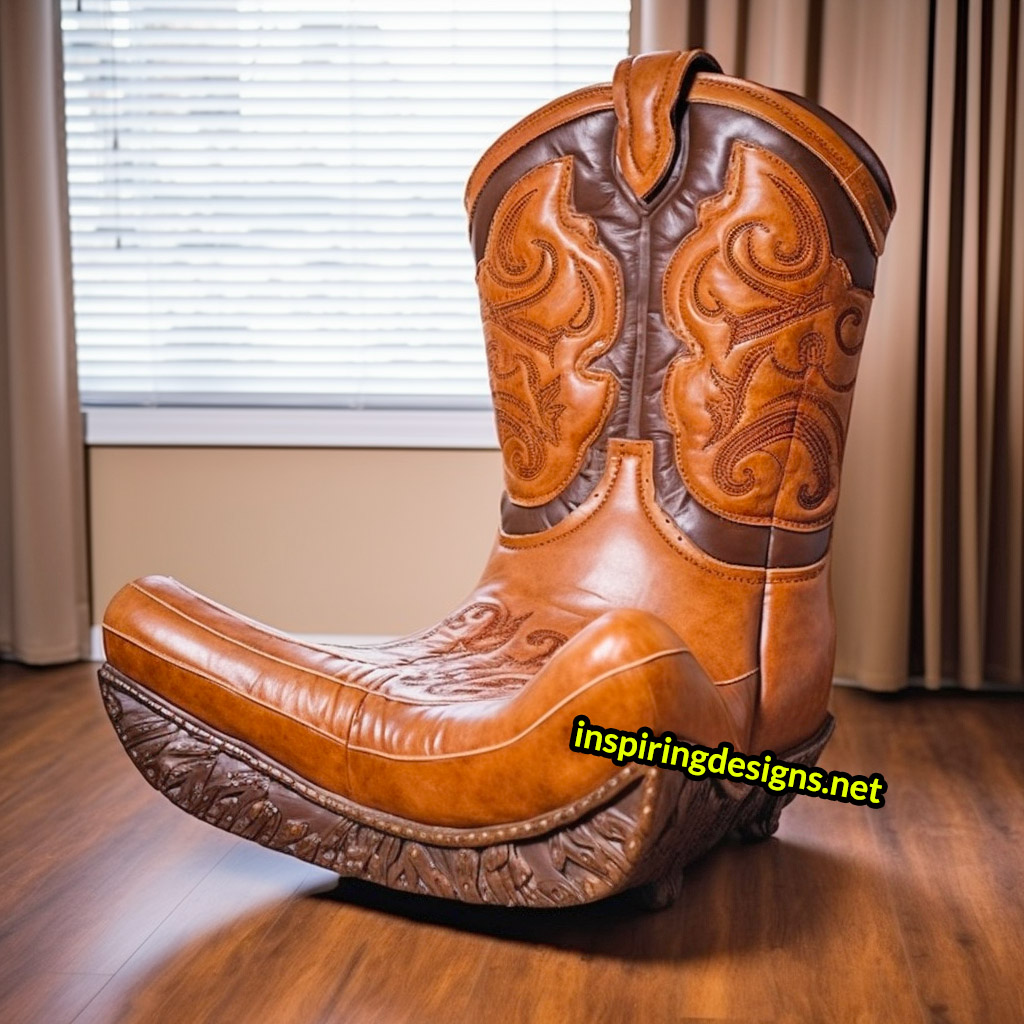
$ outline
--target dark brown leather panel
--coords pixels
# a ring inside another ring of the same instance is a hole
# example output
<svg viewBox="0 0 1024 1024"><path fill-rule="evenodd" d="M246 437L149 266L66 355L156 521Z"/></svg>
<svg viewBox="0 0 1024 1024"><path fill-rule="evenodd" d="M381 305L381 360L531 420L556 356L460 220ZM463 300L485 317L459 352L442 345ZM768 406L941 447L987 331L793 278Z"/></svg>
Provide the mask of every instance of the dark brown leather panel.
<svg viewBox="0 0 1024 1024"><path fill-rule="evenodd" d="M585 115L596 111L612 109L613 104L611 82L580 89L550 102L514 125L499 137L482 155L470 174L464 196L464 203L468 216L472 219L480 193L496 170L518 150L539 136Z"/></svg>
<svg viewBox="0 0 1024 1024"><path fill-rule="evenodd" d="M827 710L835 653L835 616L830 587L830 565L816 577L795 581L770 573L766 584L761 632L761 705L765 709L751 739L751 748L759 751L767 747L777 752L822 719ZM807 685L813 680L820 680L817 685Z"/></svg>

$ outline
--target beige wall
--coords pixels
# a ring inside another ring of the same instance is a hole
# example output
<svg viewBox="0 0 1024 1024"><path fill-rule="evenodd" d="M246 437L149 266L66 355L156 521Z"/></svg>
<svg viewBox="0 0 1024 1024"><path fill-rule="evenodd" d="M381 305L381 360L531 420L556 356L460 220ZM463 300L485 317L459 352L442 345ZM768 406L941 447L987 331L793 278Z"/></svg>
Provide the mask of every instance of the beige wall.
<svg viewBox="0 0 1024 1024"><path fill-rule="evenodd" d="M429 625L453 608L476 581L497 528L501 478L498 451L316 449L128 448L98 447L89 451L90 537L94 623L117 587L138 576L156 572L171 575L244 613L289 631L317 634L400 634Z"/></svg>

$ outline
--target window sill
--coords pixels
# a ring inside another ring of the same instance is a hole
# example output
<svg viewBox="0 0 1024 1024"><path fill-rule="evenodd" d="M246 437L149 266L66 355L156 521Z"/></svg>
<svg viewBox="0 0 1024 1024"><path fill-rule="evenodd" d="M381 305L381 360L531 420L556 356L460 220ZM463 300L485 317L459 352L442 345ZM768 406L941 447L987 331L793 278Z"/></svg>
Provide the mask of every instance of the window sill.
<svg viewBox="0 0 1024 1024"><path fill-rule="evenodd" d="M121 446L363 448L498 449L493 413L489 409L430 410L359 409L152 407L87 406L83 409L86 446Z"/></svg>

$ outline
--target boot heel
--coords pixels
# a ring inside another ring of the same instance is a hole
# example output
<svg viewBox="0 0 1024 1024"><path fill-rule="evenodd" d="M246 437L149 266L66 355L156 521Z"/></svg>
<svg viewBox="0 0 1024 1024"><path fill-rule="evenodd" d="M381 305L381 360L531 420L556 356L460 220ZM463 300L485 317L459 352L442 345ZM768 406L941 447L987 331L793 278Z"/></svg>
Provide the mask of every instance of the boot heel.
<svg viewBox="0 0 1024 1024"><path fill-rule="evenodd" d="M663 910L674 904L682 894L684 875L683 870L678 870L655 881L648 883L632 891L635 904L639 909L652 912Z"/></svg>
<svg viewBox="0 0 1024 1024"><path fill-rule="evenodd" d="M783 809L796 797L794 793L771 794L760 789L754 789L742 806L738 821L732 832L743 842L759 842L771 837L778 829ZM829 714L821 729L809 740L794 750L782 756L782 760L809 768L815 765L834 728L834 718Z"/></svg>
<svg viewBox="0 0 1024 1024"><path fill-rule="evenodd" d="M759 842L771 837L778 829L780 823L782 810L793 800L793 794L787 794L781 797L768 799L767 804L760 809L746 821L738 825L734 831L737 838L746 843L752 843Z"/></svg>
<svg viewBox="0 0 1024 1024"><path fill-rule="evenodd" d="M666 796L666 815L648 854L650 862L660 864L662 868L633 890L636 906L656 912L669 906L683 893L684 869L728 835L745 842L763 841L777 831L783 809L794 799L794 793L773 794L752 786L745 796L737 798L715 781L706 778L701 780L683 779L673 797ZM781 755L779 759L809 768L815 764L834 729L834 718L829 714L821 728L808 740Z"/></svg>

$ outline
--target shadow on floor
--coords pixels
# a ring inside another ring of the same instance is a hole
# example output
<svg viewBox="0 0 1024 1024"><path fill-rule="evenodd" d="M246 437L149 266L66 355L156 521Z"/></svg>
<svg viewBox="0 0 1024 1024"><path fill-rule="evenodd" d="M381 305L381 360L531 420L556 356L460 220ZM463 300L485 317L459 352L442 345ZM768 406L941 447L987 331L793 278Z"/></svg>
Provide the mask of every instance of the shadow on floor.
<svg viewBox="0 0 1024 1024"><path fill-rule="evenodd" d="M842 963L848 931L864 922L864 902L885 889L884 880L862 861L794 841L773 840L752 846L727 845L689 869L680 901L662 912L639 911L627 896L576 909L536 911L478 907L403 894L348 880L328 890L312 887L193 939L135 976L125 976L93 1008L112 1020L157 1022L181 1019L182 1006L189 1006L189 1020L306 1020L456 1021L478 1019L495 1007L519 1006L492 1019L628 1019L666 1019L664 1000L681 998L665 985L709 973L716 978L709 990L719 991L725 970L741 988L747 975L763 977L777 965L780 948L813 980L826 963ZM596 1018L580 999L592 1000ZM533 990L529 1006L518 1004ZM647 1005L650 1016L633 1015ZM573 992L569 1011L561 1004Z"/></svg>

